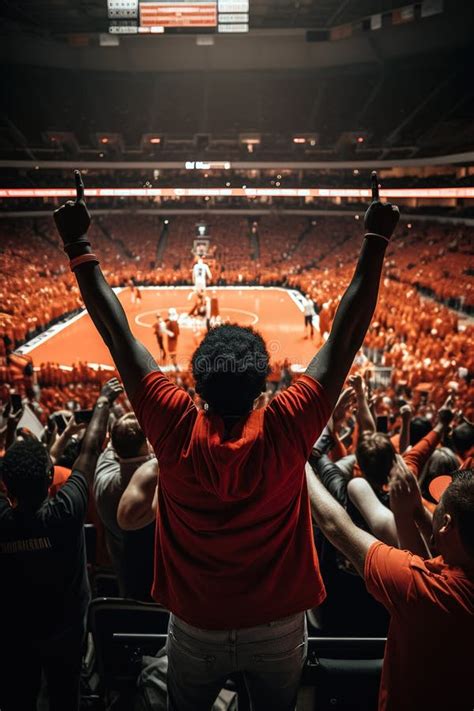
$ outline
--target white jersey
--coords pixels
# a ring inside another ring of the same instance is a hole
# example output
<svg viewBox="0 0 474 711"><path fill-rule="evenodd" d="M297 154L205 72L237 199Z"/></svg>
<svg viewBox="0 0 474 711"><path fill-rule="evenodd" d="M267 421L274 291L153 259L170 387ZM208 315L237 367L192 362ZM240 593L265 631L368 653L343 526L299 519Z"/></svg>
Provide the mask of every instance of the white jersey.
<svg viewBox="0 0 474 711"><path fill-rule="evenodd" d="M211 279L211 273L209 268L207 264L203 263L196 263L193 268L193 282L195 286L200 288L205 289L207 281Z"/></svg>
<svg viewBox="0 0 474 711"><path fill-rule="evenodd" d="M304 315L307 316L315 316L315 312L313 300L307 299L305 300L304 309Z"/></svg>

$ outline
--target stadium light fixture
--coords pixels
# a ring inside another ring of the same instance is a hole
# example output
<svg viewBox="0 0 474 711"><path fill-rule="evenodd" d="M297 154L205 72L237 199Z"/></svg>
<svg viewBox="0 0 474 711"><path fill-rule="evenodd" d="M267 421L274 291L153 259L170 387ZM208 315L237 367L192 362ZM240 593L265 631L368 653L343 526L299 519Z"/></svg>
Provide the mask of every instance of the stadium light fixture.
<svg viewBox="0 0 474 711"><path fill-rule="evenodd" d="M94 198L127 197L131 198L146 197L157 197L178 198L211 196L222 197L239 197L243 198L256 197L309 198L359 198L366 201L371 197L370 189L360 188L249 188L243 186L239 188L178 188L174 187L152 188L85 188L85 198ZM403 199L414 198L441 199L474 199L474 187L440 187L438 188L384 188L379 192L383 199L399 198ZM74 188L0 188L0 199L35 198L68 198L75 197L76 193ZM104 153L98 154L103 157Z"/></svg>

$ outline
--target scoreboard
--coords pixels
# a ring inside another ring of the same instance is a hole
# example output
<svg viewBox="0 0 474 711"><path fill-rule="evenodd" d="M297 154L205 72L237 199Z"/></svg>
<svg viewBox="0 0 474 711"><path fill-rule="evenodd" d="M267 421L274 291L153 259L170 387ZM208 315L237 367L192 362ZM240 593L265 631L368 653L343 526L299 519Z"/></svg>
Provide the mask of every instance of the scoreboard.
<svg viewBox="0 0 474 711"><path fill-rule="evenodd" d="M168 32L191 32L199 33L220 32L224 33L239 32L248 32L249 26L249 0L196 0L195 2L183 0L108 0L109 32L115 34L156 34Z"/></svg>
<svg viewBox="0 0 474 711"><path fill-rule="evenodd" d="M152 0L146 0L139 3L140 27L159 26L165 28L197 28L208 27L215 28L217 25L217 2L196 2L192 3L184 2L164 2Z"/></svg>

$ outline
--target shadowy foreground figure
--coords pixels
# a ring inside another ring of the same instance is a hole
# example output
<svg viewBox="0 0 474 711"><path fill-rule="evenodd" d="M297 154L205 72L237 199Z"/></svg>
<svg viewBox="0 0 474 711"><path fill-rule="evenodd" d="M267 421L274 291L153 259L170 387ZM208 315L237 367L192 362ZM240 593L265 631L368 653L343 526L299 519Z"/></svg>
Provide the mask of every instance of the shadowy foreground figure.
<svg viewBox="0 0 474 711"><path fill-rule="evenodd" d="M395 517L400 549L387 545L354 524L345 510L331 495L310 467L306 467L313 517L325 536L352 564L365 581L368 590L391 614L379 698L379 711L462 710L472 708L474 700L474 686L472 680L472 645L474 637L474 470L461 470L454 473L452 482L443 494L428 528L420 523L426 515L416 477L405 467L397 467L390 480L390 506ZM428 545L438 554L430 558ZM416 555L410 551L422 550L424 555Z"/></svg>
<svg viewBox="0 0 474 711"><path fill-rule="evenodd" d="M339 306L329 338L298 381L261 410L253 406L265 386L270 360L262 336L251 329L229 324L210 330L195 353L192 362L197 391L206 405L199 411L189 396L166 378L147 349L132 335L124 310L104 277L87 236L90 219L84 200L84 188L80 174L76 172L77 199L55 211L55 219L88 312L111 354L141 426L152 445L160 464L153 597L172 612L167 649L169 661L168 676L169 708L178 711L207 711L230 673L242 671L255 710L289 711L293 710L306 654L305 610L319 605L326 595L313 542L310 508L304 470L306 461L333 408L353 360L362 343L375 308L385 251L399 218L398 208L379 202L376 175L372 180L372 202L365 216L365 234L354 276ZM155 515L151 499L157 487L150 486L143 505L152 519Z"/></svg>
<svg viewBox="0 0 474 711"><path fill-rule="evenodd" d="M79 687L87 611L90 596L86 568L84 522L96 464L106 435L110 407L123 389L115 377L103 386L82 443L81 451L73 466L71 474L55 496L48 498L48 490L53 479L53 462L47 450L41 442L35 439L16 442L5 453L0 472L7 494L0 493L0 608L2 612L0 647L2 666L0 685L0 711L36 711L42 672L46 678L50 711L79 711Z"/></svg>

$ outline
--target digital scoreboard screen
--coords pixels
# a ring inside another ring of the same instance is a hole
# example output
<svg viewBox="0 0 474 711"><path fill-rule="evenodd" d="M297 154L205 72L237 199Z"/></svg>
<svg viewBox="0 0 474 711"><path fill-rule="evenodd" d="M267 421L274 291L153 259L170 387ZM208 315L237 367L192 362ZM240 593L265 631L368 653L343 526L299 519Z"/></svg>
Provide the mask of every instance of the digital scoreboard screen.
<svg viewBox="0 0 474 711"><path fill-rule="evenodd" d="M249 0L196 0L195 2L183 0L107 0L109 24L109 32L115 34L158 34L168 32L215 33L249 32Z"/></svg>
<svg viewBox="0 0 474 711"><path fill-rule="evenodd" d="M213 2L195 2L191 3L182 1L180 2L167 2L152 0L146 0L139 3L140 27L186 28L216 28L218 16L217 5L217 0Z"/></svg>

